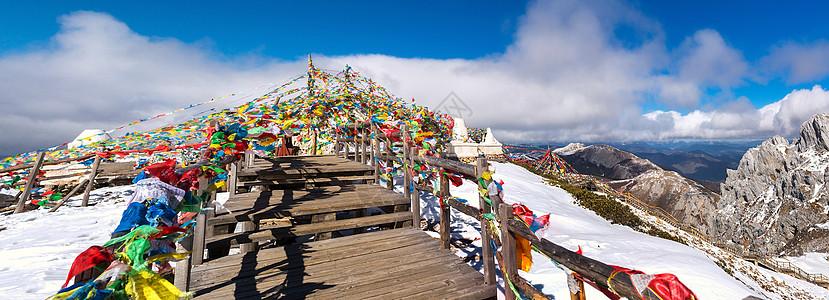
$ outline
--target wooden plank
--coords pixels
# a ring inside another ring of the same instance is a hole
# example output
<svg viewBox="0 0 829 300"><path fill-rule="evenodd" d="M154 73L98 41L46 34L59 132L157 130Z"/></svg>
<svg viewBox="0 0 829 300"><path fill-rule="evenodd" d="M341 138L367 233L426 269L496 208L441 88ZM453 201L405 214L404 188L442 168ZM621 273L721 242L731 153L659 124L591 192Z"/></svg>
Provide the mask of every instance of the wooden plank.
<svg viewBox="0 0 829 300"><path fill-rule="evenodd" d="M429 267L420 268L407 273L403 273L396 277L389 276L381 280L368 283L361 285L360 288L354 288L343 291L319 292L314 295L321 298L325 298L336 295L346 298L359 296L362 299L374 297L379 297L383 299L398 299L393 295L420 293L444 285L446 281L450 282L454 284L453 278L463 277L465 274L469 274L470 278L481 275L476 272L468 272L472 268L458 260L449 265L432 265ZM430 259L424 256L415 258L426 259ZM460 278L465 280L468 278Z"/></svg>
<svg viewBox="0 0 829 300"><path fill-rule="evenodd" d="M398 249L413 246L422 246L435 249L434 245L428 243L430 238L426 235L407 234L402 236L396 236L385 240L369 239L353 239L362 235L352 236L304 244L261 250L253 257L248 257L244 255L235 255L224 257L194 268L194 282L208 283L217 280L255 275L274 271L270 268L263 269L258 267L280 265L283 271L294 267L305 268L310 266L353 257L361 257L380 253L387 254ZM338 240L354 240L339 244L319 245L313 245L317 243ZM290 260L301 260L302 264L284 264ZM401 253L394 252L396 257ZM333 245L342 245L334 248Z"/></svg>
<svg viewBox="0 0 829 300"><path fill-rule="evenodd" d="M371 244L376 241L381 240L408 239L413 235L426 235L418 230L406 229L397 229L395 230L385 230L341 238L322 241L318 241L302 244L303 249L313 250L317 252L335 248L347 248L364 243ZM267 263L267 260L280 259L284 259L284 249L283 247L260 250L256 261L252 263L261 265ZM213 260L204 265L196 267L196 270L202 271L209 270L219 267L223 264L225 265L234 266L238 264L238 256L229 256Z"/></svg>
<svg viewBox="0 0 829 300"><path fill-rule="evenodd" d="M89 196L91 191L94 186L95 181L94 180L97 174L98 170L101 160L101 156L96 156L88 178L88 183L85 190L82 200L81 206L85 207L88 206Z"/></svg>
<svg viewBox="0 0 829 300"><path fill-rule="evenodd" d="M473 269L472 271L465 270L461 272L461 276L448 277L444 273L437 276L433 276L433 279L425 278L419 282L417 289L403 289L390 293L381 294L378 299L382 298L387 299L439 299L451 294L459 290L464 290L468 288L479 288L483 286L483 276Z"/></svg>
<svg viewBox="0 0 829 300"><path fill-rule="evenodd" d="M230 241L232 246L241 243L245 243L272 240L296 236L349 229L360 227L366 227L383 224L392 223L405 220L411 220L411 213L407 212L399 213L386 214L350 219L340 220L329 222L298 225L289 230L281 229L271 229L250 233L238 233L215 236L207 239L207 244L220 243Z"/></svg>
<svg viewBox="0 0 829 300"><path fill-rule="evenodd" d="M46 152L42 152L38 154L37 159L30 172L30 174L25 186L22 196L17 203L17 205L13 213L16 214L25 211L25 203L28 201L31 194L31 191L35 184L37 176L42 165Z"/></svg>
<svg viewBox="0 0 829 300"><path fill-rule="evenodd" d="M264 180L241 182L236 183L237 186L246 187L260 185L285 185L309 183L319 183L342 182L373 179L373 175L351 175L349 176L321 177L319 178L304 178L286 179Z"/></svg>
<svg viewBox="0 0 829 300"><path fill-rule="evenodd" d="M330 298L335 296L346 298L357 296L368 296L369 292L382 293L382 289L392 286L400 286L399 281L406 281L413 282L413 275L433 273L442 273L451 272L453 267L464 264L461 260L450 255L442 255L435 249L423 250L421 245L395 250L399 253L378 253L390 258L396 256L403 261L391 262L384 265L371 264L361 268L359 262L343 268L345 274L338 274L333 277L311 276L306 280L331 286L323 291L313 291L307 285L296 287L291 287L284 292L288 295L307 296ZM376 260L379 255L357 257L365 262ZM339 261L328 263L339 268ZM354 276L342 276L351 274Z"/></svg>
<svg viewBox="0 0 829 300"><path fill-rule="evenodd" d="M225 293L233 289L235 294L256 288L261 288L268 285L261 282L261 278L279 278L286 283L281 283L284 293L301 292L309 287L304 283L317 282L324 282L328 285L342 284L350 282L370 280L372 275L383 277L390 275L384 271L396 269L397 265L409 269L417 265L406 266L406 264L395 263L393 259L407 252L428 253L425 245L415 244L374 253L367 255L351 256L343 258L330 258L310 263L306 260L315 258L315 253L296 253L296 255L309 256L305 258L298 258L292 262L284 261L254 269L247 270L243 273L224 274L222 278L204 277L194 284L195 290L205 290L215 286L219 283L225 286L234 285L229 289L225 289ZM456 262L461 262L458 258L454 258ZM438 260L436 262L447 262Z"/></svg>
<svg viewBox="0 0 829 300"><path fill-rule="evenodd" d="M494 299L497 294L497 285L484 285L479 286L471 287L464 290L460 290L455 292L451 295L444 295L443 299L464 300Z"/></svg>
<svg viewBox="0 0 829 300"><path fill-rule="evenodd" d="M231 198L224 206L233 212L229 214L223 214L209 220L207 224L214 225L227 224L231 223L284 216L298 216L337 211L344 211L375 207L408 204L408 200L404 198L399 194L375 187L367 186L371 189L357 188L342 193L307 191L292 191L293 195L286 195L284 191L269 191L258 194L265 199L249 198ZM283 202L283 197L293 197L287 202ZM314 200L315 195L322 199ZM262 193L273 193L270 196Z"/></svg>

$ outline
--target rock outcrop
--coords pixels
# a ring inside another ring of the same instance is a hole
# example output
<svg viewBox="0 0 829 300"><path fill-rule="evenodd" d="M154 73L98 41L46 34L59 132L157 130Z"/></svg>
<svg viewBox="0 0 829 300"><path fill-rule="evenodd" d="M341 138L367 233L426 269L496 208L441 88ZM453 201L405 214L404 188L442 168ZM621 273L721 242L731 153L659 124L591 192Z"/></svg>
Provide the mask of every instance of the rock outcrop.
<svg viewBox="0 0 829 300"><path fill-rule="evenodd" d="M709 226L714 234L768 255L780 254L782 250L792 255L800 251L826 251L827 243L824 234L814 234L809 231L827 232L818 227L829 219L829 191L826 186L829 179L829 114L820 114L814 116L801 126L800 137L791 144L783 137L776 136L749 150L745 154L736 170L728 170L727 180L721 185L722 196L717 204L718 210L709 217Z"/></svg>
<svg viewBox="0 0 829 300"><path fill-rule="evenodd" d="M623 192L629 193L649 205L660 207L672 215L681 222L703 228L708 225L707 217L716 209L715 205L719 198L717 194L694 181L682 176L676 172L665 170L645 159L640 158L633 154L605 145L596 145L586 146L579 144L572 144L554 151L581 173L605 178L611 186Z"/></svg>

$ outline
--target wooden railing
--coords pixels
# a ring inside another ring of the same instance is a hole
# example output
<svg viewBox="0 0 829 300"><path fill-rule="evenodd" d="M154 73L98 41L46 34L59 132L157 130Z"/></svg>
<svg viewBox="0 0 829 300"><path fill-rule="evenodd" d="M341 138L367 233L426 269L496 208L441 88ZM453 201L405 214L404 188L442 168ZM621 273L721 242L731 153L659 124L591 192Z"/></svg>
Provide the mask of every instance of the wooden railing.
<svg viewBox="0 0 829 300"><path fill-rule="evenodd" d="M608 283L619 295L633 299L642 299L626 273L618 273L614 276L615 268L564 248L545 239L539 239L522 223L512 216L512 206L502 203L496 192L478 196L479 208L473 207L451 196L448 172L480 179L488 169L488 163L485 157L478 158L475 165L433 156L425 156L417 155L417 150L412 144L408 126L403 125L389 137L372 124L366 122L339 128L334 149L335 155L353 159L365 163L371 163L375 168L375 176L380 175L381 161L387 169L399 168L403 171L402 182L404 196L411 199L410 209L414 217L413 227L419 228L420 212L420 200L419 191L431 193L435 190L433 186L412 183L411 169L415 162L438 168L439 179L431 184L439 184L440 218L440 247L447 250L450 246L451 215L450 207L481 222L482 255L483 276L486 284L496 284L496 258L499 262L508 282L532 299L549 299L518 274L515 238L517 236L530 241L533 247L551 259L585 278L604 286ZM386 188L393 189L395 179L390 172L385 172ZM506 299L515 299L515 295L509 286L505 286ZM486 189L490 182L483 180L478 180L478 189ZM571 295L575 299L584 299L583 283L582 293ZM497 224L483 216L492 217L494 213ZM493 243L498 245L499 251L491 247ZM651 294L646 294L646 299L654 299ZM392 139L402 141L396 143Z"/></svg>

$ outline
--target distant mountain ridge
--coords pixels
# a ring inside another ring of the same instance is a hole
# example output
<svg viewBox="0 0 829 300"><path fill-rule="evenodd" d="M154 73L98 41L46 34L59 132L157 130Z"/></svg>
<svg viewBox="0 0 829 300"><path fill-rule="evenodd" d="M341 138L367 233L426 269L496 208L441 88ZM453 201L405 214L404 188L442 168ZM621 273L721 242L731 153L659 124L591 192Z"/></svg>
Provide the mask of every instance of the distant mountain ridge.
<svg viewBox="0 0 829 300"><path fill-rule="evenodd" d="M554 152L581 173L604 178L611 186L622 192L629 193L640 200L654 206L660 207L672 215L681 222L700 227L708 226L707 216L716 209L715 204L718 200L719 195L700 184L674 171L664 169L648 160L607 145L595 145L571 144L565 147L557 149Z"/></svg>

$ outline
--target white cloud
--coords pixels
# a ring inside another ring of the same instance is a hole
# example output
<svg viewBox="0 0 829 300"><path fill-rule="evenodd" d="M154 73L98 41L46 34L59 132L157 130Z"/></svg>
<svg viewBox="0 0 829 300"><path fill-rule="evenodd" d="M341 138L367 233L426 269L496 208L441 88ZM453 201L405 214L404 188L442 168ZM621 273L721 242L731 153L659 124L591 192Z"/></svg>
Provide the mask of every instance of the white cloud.
<svg viewBox="0 0 829 300"><path fill-rule="evenodd" d="M674 111L656 111L645 114L644 117L650 120L663 120L663 124L671 124L658 135L659 139L695 138L708 139L714 139L740 137L768 137L772 135L779 135L790 138L797 136L801 125L815 114L823 112L829 112L829 90L825 90L820 86L816 85L811 89L803 89L795 90L778 101L756 110L744 97L726 105L722 109L714 111L706 111L696 110L684 115Z"/></svg>
<svg viewBox="0 0 829 300"><path fill-rule="evenodd" d="M0 105L5 116L0 119L0 141L0 154L12 154L62 143L73 138L83 129L96 127L110 129L137 119L149 117L191 104L256 86L269 81L282 80L304 69L303 63L269 63L254 67L245 67L196 44L187 44L171 38L151 38L134 33L123 23L106 14L81 11L60 17L61 30L52 38L48 48L0 57Z"/></svg>
<svg viewBox="0 0 829 300"><path fill-rule="evenodd" d="M806 83L826 78L829 73L829 41L824 40L820 40L812 43L799 43L789 42L779 46L774 47L770 50L770 54L761 60L761 65L775 76L780 76L786 79L788 83L796 84L801 83Z"/></svg>
<svg viewBox="0 0 829 300"><path fill-rule="evenodd" d="M721 35L710 28L696 32L674 51L666 49L661 26L626 4L614 1L592 2L562 0L533 2L518 25L514 41L501 53L477 59L407 59L383 55L315 56L315 64L333 70L348 64L400 96L434 108L452 91L473 109L467 125L492 127L501 141L516 142L640 140L679 138L718 138L768 135L783 127L784 132L813 111L825 109L822 89L793 92L784 100L757 110L745 99L734 100L713 111L693 110L685 115L673 110L697 107L706 88L715 87L725 90L743 83L748 67L740 52L730 47ZM0 57L0 104L8 116L0 119L0 141L0 153L11 154L68 141L84 128L113 128L136 119L148 117L211 98L273 82L280 82L305 71L305 61L281 61L255 55L240 58L224 56L202 43L185 43L175 39L143 36L105 13L75 12L60 19L61 27L47 48ZM643 112L641 106L650 97L663 107L665 111ZM623 39L615 35L620 27L632 32Z"/></svg>

